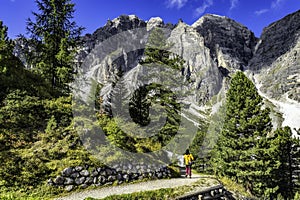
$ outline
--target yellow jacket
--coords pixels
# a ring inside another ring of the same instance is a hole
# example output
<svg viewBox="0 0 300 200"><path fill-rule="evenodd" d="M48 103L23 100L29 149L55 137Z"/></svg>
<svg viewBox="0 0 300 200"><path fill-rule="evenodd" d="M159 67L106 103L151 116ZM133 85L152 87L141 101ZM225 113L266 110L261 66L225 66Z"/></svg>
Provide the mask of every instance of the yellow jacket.
<svg viewBox="0 0 300 200"><path fill-rule="evenodd" d="M184 161L185 165L190 165L191 163L194 159L195 158L191 155L193 154L185 154L184 157Z"/></svg>

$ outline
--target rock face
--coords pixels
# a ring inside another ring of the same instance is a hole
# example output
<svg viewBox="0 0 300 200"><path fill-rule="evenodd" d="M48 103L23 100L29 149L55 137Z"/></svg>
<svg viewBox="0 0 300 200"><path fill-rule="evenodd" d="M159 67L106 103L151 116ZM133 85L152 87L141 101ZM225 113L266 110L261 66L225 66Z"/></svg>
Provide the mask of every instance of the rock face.
<svg viewBox="0 0 300 200"><path fill-rule="evenodd" d="M300 29L300 10L298 12L291 14L280 20L273 23L264 29L261 37L254 52L254 56L250 62L249 69L258 75L258 79L261 83L261 90L270 97L279 100L286 94L289 98L300 102Z"/></svg>
<svg viewBox="0 0 300 200"><path fill-rule="evenodd" d="M93 63L101 63L102 66L93 72L96 77L102 83L116 80L116 74L121 72L126 73L138 65L138 61L142 58L144 50L139 48L146 44L149 31L154 27L159 27L164 29L170 43L174 44L172 52L182 57L185 61L184 69L182 73L190 82L189 86L185 89L192 91L195 95L189 100L197 104L203 105L219 92L223 86L223 79L229 75L229 73L245 67L252 56L256 39L251 31L240 24L228 18L212 15L206 15L191 26L179 21L177 25L165 24L161 18L152 18L147 22L139 19L135 16L121 16L107 23L103 28L99 28L95 33L84 37L85 44L79 56L79 62L83 62L86 55L94 48L97 43L105 41L107 39L111 40L114 35L126 32L127 36L121 41L135 51L127 52L124 47L117 47L112 53L117 56L108 55L102 59L93 58ZM134 31L134 30L146 28L142 34ZM91 64L90 62L87 66L82 66L88 68ZM128 44L125 43L127 37Z"/></svg>
<svg viewBox="0 0 300 200"><path fill-rule="evenodd" d="M98 43L103 41L112 36L122 32L138 28L144 28L147 26L146 22L138 18L137 16L133 15L122 15L117 18L113 20L107 20L107 23L102 27L98 29L92 34L88 34L86 35L82 38L83 42L83 46L78 56L77 60L80 64L82 62L95 46Z"/></svg>
<svg viewBox="0 0 300 200"><path fill-rule="evenodd" d="M110 50L105 49L97 50L105 53L89 59L94 61L80 67L89 71L93 66L98 65L91 73L105 86L102 95L106 95L109 102L112 85L107 83L115 82L119 77L124 75L124 80L130 80L133 90L139 86L139 69L135 69L142 58L149 33L154 27L159 27L164 29L169 42L173 44L171 52L182 57L185 61L182 71L182 77L190 82L182 89L192 94L189 98L187 110L195 110L194 115L200 112L201 107L229 86L226 77L237 70L247 70L255 78L257 86L263 94L272 99L278 100L284 97L300 102L300 73L300 11L289 15L265 28L259 40L248 28L237 22L226 17L208 14L202 17L190 26L180 20L176 25L165 24L161 18L152 18L148 21L144 21L135 16L121 16L113 20L108 20L105 26L96 30L93 34L87 35L83 38L84 44L78 58L79 63L84 62L87 56L97 44L104 42L116 35L120 36L116 43L123 43L124 46L105 44ZM126 36L121 34L127 31ZM138 29L143 31L133 31Z"/></svg>
<svg viewBox="0 0 300 200"><path fill-rule="evenodd" d="M109 103L113 86L119 79L129 80L132 89L136 89L139 85L139 62L143 57L145 46L150 32L155 26L164 29L168 41L174 45L170 51L176 55L181 56L185 62L180 73L184 80L189 82L181 89L191 94L187 100L187 110L193 110L193 116L200 116L201 106L205 105L221 92L227 89L229 76L237 70L248 70L255 79L257 86L263 94L272 99L277 100L284 98L296 101L299 105L300 97L299 85L300 81L300 10L266 27L259 39L246 27L239 23L226 17L209 14L202 17L191 25L187 25L181 20L175 25L165 22L159 17L152 18L147 21L142 20L134 15L124 15L112 20L108 20L104 26L98 29L92 34L88 34L83 37L83 45L78 55L77 59L79 70L84 73L90 71L88 76L93 76L103 87L101 96L105 96L104 101ZM83 89L86 84L82 84Z"/></svg>
<svg viewBox="0 0 300 200"><path fill-rule="evenodd" d="M219 93L223 83L223 78L222 74L219 70L217 64L212 56L209 48L205 46L205 39L202 35L198 34L197 30L191 27L184 23L180 22L172 32L169 38L169 42L175 44L172 48L172 52L182 57L185 61L183 74L190 82L187 89L193 92L193 98L189 99L192 103L199 104L197 103L203 104L209 100L213 96Z"/></svg>
<svg viewBox="0 0 300 200"><path fill-rule="evenodd" d="M204 45L210 49L211 56L219 67L224 67L231 71L237 69L243 70L244 67L248 65L249 60L253 57L253 51L256 44L256 39L253 33L249 29L233 20L226 17L215 15L208 14L204 16L194 23L192 26L204 39Z"/></svg>
<svg viewBox="0 0 300 200"><path fill-rule="evenodd" d="M159 17L154 17L150 19L147 23L147 29L148 31L155 27L162 27L164 23L162 19Z"/></svg>

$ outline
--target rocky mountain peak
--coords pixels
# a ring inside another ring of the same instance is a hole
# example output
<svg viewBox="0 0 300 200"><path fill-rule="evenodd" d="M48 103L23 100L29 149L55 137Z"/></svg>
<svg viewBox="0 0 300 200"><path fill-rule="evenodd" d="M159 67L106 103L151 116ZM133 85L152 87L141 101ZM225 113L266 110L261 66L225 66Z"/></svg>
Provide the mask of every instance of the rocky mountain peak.
<svg viewBox="0 0 300 200"><path fill-rule="evenodd" d="M259 82L263 83L261 87L262 92L266 94L269 98L287 100L281 97L286 97L300 102L300 90L299 86L300 82L300 40L300 10L287 16L278 21L274 22L264 29L260 39L255 50L253 59L250 62L249 68L256 74Z"/></svg>
<svg viewBox="0 0 300 200"><path fill-rule="evenodd" d="M108 23L107 21L106 26L114 27L118 29L120 29L124 31L131 29L137 28L144 27L145 23L146 22L140 19L135 15L122 15L112 20L108 20Z"/></svg>
<svg viewBox="0 0 300 200"><path fill-rule="evenodd" d="M219 20L230 19L228 18L227 17L214 14L205 14L205 15L201 17L190 26L195 27L201 26L205 21L211 20L214 21Z"/></svg>
<svg viewBox="0 0 300 200"><path fill-rule="evenodd" d="M159 17L152 17L147 23L147 30L150 30L155 27L162 27L164 24L163 20Z"/></svg>
<svg viewBox="0 0 300 200"><path fill-rule="evenodd" d="M207 14L202 17L191 26L198 31L197 32L204 37L204 42L205 46L209 48L212 55L218 64L218 65L226 68L229 70L242 69L247 66L250 59L252 58L257 39L255 37L253 32L246 27L239 23L227 17L210 14Z"/></svg>
<svg viewBox="0 0 300 200"><path fill-rule="evenodd" d="M290 49L294 48L297 43L300 36L300 10L287 16L278 21L271 24L263 30L260 40L256 48L254 57L252 60L251 65L252 69L260 69L265 68L271 65L275 60L277 58L287 53Z"/></svg>

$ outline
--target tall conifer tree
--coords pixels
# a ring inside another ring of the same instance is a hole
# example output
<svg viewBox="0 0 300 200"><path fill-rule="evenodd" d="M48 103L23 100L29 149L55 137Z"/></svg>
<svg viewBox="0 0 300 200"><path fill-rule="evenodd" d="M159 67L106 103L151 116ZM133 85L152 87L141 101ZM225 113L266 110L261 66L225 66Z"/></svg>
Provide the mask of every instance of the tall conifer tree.
<svg viewBox="0 0 300 200"><path fill-rule="evenodd" d="M53 88L61 92L66 93L69 89L68 84L73 80L73 76L75 71L74 66L74 61L76 49L79 43L80 36L83 28L78 26L73 20L72 22L74 11L74 4L69 0L35 0L38 8L38 12L32 12L35 18L34 22L30 17L27 21L27 31L30 36L29 45L33 47L33 52L28 52L27 56L29 64L34 68L48 81L49 81Z"/></svg>
<svg viewBox="0 0 300 200"><path fill-rule="evenodd" d="M276 130L274 134L274 139L272 143L273 151L273 156L276 161L277 159L277 165L274 169L273 177L271 183L279 187L277 193L281 195L286 199L292 199L296 193L300 188L300 176L299 172L300 168L300 139L293 136L292 132L290 127L285 127Z"/></svg>
<svg viewBox="0 0 300 200"><path fill-rule="evenodd" d="M268 181L271 177L272 167L274 164L271 160L270 140L267 136L271 130L272 126L268 108L263 108L263 102L254 85L242 72L237 72L231 80L230 88L227 93L226 100L226 113L224 125L216 146L216 153L213 161L214 169L217 174L230 177L236 181L244 184L248 190L257 195L262 196L267 192L272 192L275 188L269 188Z"/></svg>

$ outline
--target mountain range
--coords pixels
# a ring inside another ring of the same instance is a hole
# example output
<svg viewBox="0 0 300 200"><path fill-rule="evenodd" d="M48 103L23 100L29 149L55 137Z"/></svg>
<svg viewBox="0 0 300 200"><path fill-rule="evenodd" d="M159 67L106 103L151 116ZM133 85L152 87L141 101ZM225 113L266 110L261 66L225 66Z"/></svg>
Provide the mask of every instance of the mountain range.
<svg viewBox="0 0 300 200"><path fill-rule="evenodd" d="M255 84L258 90L265 100L266 105L271 107L274 127L287 126L300 129L300 11L297 11L267 26L263 31L260 38L256 38L253 32L243 25L227 17L209 14L203 16L193 24L189 25L180 20L175 24L166 23L158 16L145 21L134 15L122 15L115 19L106 21L108 22L92 34L86 34L82 39L83 45L79 52L77 60L81 77L78 83L86 92L91 89L91 84L81 81L91 77L103 86L101 94L107 104L111 104L113 85L122 80L122 85L130 85L129 96L141 85L146 83L140 81L144 68L139 64L142 59L148 36L154 27L163 29L168 42L173 46L168 50L184 59L184 68L177 74L183 77L181 81L176 87L180 85L182 91L189 94L184 97L181 102L184 106L186 114L182 114L185 118L197 124L199 119L207 120L221 103L228 88L228 78L238 70L243 70Z"/></svg>
<svg viewBox="0 0 300 200"><path fill-rule="evenodd" d="M116 80L117 73L121 71L126 79L132 83L138 85L137 77L133 71L138 69L139 63L143 56L144 50L140 45L145 45L147 36L154 26L166 30L166 36L173 45L170 51L185 60L184 67L181 72L184 78L189 80L184 89L192 93L185 102L191 120L196 122L195 117L202 117L201 112L209 107L213 108L223 98L214 98L224 96L228 83L228 77L237 70L243 70L255 84L260 93L264 97L266 104L272 107L272 116L274 127L287 125L293 128L300 128L300 18L300 10L271 24L263 30L260 38L256 38L251 30L239 23L227 17L210 14L205 15L190 26L181 20L176 24L165 23L161 18L157 17L144 21L133 15L122 15L113 20L108 20L105 26L98 29L92 34L88 34L83 37L83 47L79 53L78 60L84 70L97 79L102 85L107 85ZM108 45L110 41L117 44ZM119 39L113 40L119 35ZM106 94L110 93L105 89Z"/></svg>

